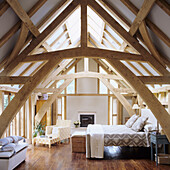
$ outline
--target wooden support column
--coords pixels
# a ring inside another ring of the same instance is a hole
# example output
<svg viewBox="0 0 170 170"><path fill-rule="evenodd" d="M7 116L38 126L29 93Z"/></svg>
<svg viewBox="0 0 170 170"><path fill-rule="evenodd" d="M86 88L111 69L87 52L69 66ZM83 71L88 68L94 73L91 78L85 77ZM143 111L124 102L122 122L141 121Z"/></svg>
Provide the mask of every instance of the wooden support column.
<svg viewBox="0 0 170 170"><path fill-rule="evenodd" d="M52 108L52 115L53 119L51 120L53 120L52 124L55 125L56 125L57 115L57 103L58 105L57 99L53 102L52 106L53 110Z"/></svg>
<svg viewBox="0 0 170 170"><path fill-rule="evenodd" d="M1 115L4 109L4 92L2 91L0 91L0 115Z"/></svg>
<svg viewBox="0 0 170 170"><path fill-rule="evenodd" d="M168 94L168 111L170 115L170 92L169 90L167 96Z"/></svg>
<svg viewBox="0 0 170 170"><path fill-rule="evenodd" d="M87 47L87 0L81 0L81 47Z"/></svg>
<svg viewBox="0 0 170 170"><path fill-rule="evenodd" d="M29 99L29 121L28 125L29 129L29 135L28 133L29 142L32 143L32 132L33 134L32 129L32 99L30 94Z"/></svg>
<svg viewBox="0 0 170 170"><path fill-rule="evenodd" d="M137 77L123 64L119 61L114 61L111 59L107 59L108 62L118 71L120 75L126 79L126 80L141 97L143 100L148 106L159 122L168 138L170 141L170 127L169 129L170 116L163 106L161 104L154 95L144 84L141 80Z"/></svg>
<svg viewBox="0 0 170 170"><path fill-rule="evenodd" d="M21 118L22 110L21 112L22 108L21 108L18 114L18 124L19 136L21 136Z"/></svg>
<svg viewBox="0 0 170 170"><path fill-rule="evenodd" d="M123 112L122 113L123 109L121 102L118 100L117 101L117 124L120 125L122 124Z"/></svg>
<svg viewBox="0 0 170 170"><path fill-rule="evenodd" d="M23 131L23 136L26 137L26 104L24 104L23 109L23 119L22 123Z"/></svg>

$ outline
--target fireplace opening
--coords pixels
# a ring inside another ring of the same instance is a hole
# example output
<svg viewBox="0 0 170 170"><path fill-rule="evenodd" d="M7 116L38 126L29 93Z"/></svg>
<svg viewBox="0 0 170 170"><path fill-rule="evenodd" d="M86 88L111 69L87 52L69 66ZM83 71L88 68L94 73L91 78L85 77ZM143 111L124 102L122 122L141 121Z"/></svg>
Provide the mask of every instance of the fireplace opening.
<svg viewBox="0 0 170 170"><path fill-rule="evenodd" d="M83 115L85 114L81 115L80 116L80 123L81 121L80 127L87 127L89 123L90 124L94 124L95 123L94 120L94 115L89 115L91 114L87 115L89 114Z"/></svg>

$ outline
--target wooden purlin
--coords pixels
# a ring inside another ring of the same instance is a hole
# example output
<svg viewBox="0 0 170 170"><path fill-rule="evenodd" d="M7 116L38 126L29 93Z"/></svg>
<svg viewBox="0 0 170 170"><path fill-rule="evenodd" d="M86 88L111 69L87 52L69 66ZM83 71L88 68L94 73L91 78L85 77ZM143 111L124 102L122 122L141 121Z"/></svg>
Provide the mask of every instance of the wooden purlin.
<svg viewBox="0 0 170 170"><path fill-rule="evenodd" d="M88 0L88 5L92 7L100 16L101 17L111 26L120 37L124 39L127 43L138 51L148 62L152 63L152 64L158 72L162 75L169 75L169 73L155 58L151 55L150 54L142 45L140 45L138 41L133 37L125 30L121 27L119 23L114 20L103 8L94 1L92 1Z"/></svg>

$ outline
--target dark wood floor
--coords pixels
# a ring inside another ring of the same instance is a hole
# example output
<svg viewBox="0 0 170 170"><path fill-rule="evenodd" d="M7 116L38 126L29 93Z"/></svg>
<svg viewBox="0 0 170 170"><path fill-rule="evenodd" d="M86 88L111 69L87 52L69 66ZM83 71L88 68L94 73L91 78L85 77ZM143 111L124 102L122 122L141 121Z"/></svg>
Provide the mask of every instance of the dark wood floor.
<svg viewBox="0 0 170 170"><path fill-rule="evenodd" d="M103 170L101 169L108 170L163 170L170 170L170 166L166 165L158 165L156 168L156 163L151 161L150 160L150 152L149 148L134 148L122 147L124 148L118 147L105 147L105 158L101 160L95 159L86 159L86 158L85 154L81 153L72 153L71 150L71 144L62 144L60 145L52 145L51 149L42 145L34 146L30 145L27 152L26 161L19 165L16 169L21 170L21 169L26 170L26 169L37 170L52 170L50 169L59 170L66 170L64 169L73 170L82 170L80 169L87 170L85 169L92 170Z"/></svg>

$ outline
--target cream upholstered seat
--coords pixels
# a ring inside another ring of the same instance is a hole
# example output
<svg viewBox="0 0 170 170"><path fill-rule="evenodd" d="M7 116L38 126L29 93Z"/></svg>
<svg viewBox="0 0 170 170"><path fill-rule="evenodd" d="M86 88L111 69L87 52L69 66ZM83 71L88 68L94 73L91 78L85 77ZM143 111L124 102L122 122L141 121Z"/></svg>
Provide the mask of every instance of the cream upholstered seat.
<svg viewBox="0 0 170 170"><path fill-rule="evenodd" d="M54 138L59 137L59 139L60 141L66 139L70 138L71 130L71 120L57 120L57 124L55 125L50 126L46 126L46 136Z"/></svg>

